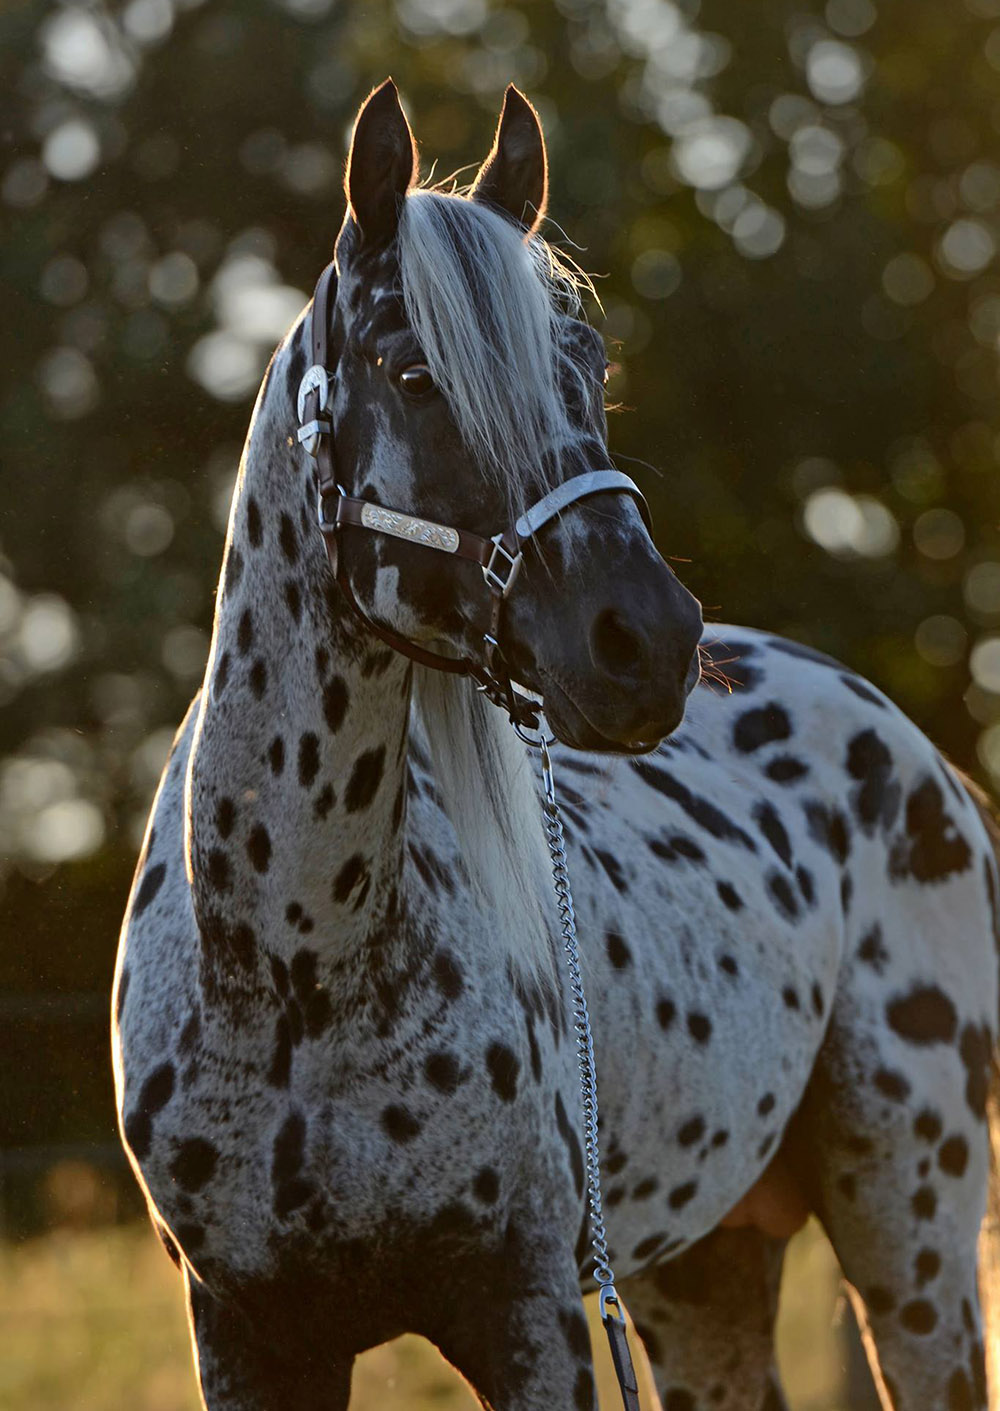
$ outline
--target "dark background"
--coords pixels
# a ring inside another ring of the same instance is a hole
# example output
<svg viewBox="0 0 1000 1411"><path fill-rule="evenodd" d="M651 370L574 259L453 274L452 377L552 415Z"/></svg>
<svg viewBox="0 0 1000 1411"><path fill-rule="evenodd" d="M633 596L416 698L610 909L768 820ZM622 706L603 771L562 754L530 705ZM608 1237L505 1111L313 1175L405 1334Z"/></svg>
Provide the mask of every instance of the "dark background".
<svg viewBox="0 0 1000 1411"><path fill-rule="evenodd" d="M833 653L875 680L962 766L989 783L1000 770L1000 592L997 369L1000 287L994 256L1000 203L1000 1L772 0L568 0L502 5L481 0L132 0L125 6L6 4L0 26L0 215L3 259L0 366L0 1214L11 1233L135 1208L114 1132L106 1012L118 926L158 766L204 666L231 479L264 360L329 257L342 214L340 177L350 119L372 85L393 73L426 156L441 176L486 154L505 84L513 78L537 101L547 127L552 175L551 212L598 280L616 363L612 449L650 464L634 468L653 505L661 545L713 617L765 626Z"/></svg>

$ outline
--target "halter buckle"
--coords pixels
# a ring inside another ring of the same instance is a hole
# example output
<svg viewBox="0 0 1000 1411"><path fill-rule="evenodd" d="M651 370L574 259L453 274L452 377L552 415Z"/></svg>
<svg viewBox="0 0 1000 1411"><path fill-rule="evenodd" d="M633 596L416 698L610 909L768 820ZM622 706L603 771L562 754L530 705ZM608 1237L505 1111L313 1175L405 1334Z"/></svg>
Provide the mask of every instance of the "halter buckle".
<svg viewBox="0 0 1000 1411"><path fill-rule="evenodd" d="M300 425L296 436L308 455L315 458L318 452L321 436L331 432L331 424L319 418L319 414L329 410L330 387L328 371L319 364L313 364L305 373L300 382L297 395L297 408ZM307 422L306 417L307 400L312 392L319 394L316 408L317 416Z"/></svg>
<svg viewBox="0 0 1000 1411"><path fill-rule="evenodd" d="M335 492L338 501L346 495L346 490L337 482L332 488L329 484L320 486L317 493L317 521L320 531L325 535L335 534L339 528L338 514L335 510L333 519L328 519L326 515L326 498Z"/></svg>
<svg viewBox="0 0 1000 1411"><path fill-rule="evenodd" d="M488 561L483 567L483 577L491 590L499 593L501 597L506 597L518 573L523 557L521 551L512 556L502 543L503 534L499 533L491 538L493 548Z"/></svg>

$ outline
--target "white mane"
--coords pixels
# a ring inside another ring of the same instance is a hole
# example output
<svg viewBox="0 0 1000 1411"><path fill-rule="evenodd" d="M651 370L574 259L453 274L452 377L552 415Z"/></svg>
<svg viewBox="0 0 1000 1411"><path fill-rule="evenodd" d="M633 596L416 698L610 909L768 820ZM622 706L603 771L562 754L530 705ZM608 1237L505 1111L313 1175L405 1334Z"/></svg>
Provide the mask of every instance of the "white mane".
<svg viewBox="0 0 1000 1411"><path fill-rule="evenodd" d="M527 466L537 474L545 451L556 461L568 431L563 397L559 387L556 321L568 312L580 313L579 290L590 282L570 268L541 237L526 238L511 221L487 207L459 195L420 189L409 192L402 208L398 242L403 298L408 319L467 446L517 503Z"/></svg>
<svg viewBox="0 0 1000 1411"><path fill-rule="evenodd" d="M496 923L498 945L524 960L539 975L550 973L548 937L555 933L555 905L550 896L551 879L541 817L540 795L525 749L498 708L464 681L427 668L414 668L414 703L425 731L435 777L447 814L455 828L474 891Z"/></svg>

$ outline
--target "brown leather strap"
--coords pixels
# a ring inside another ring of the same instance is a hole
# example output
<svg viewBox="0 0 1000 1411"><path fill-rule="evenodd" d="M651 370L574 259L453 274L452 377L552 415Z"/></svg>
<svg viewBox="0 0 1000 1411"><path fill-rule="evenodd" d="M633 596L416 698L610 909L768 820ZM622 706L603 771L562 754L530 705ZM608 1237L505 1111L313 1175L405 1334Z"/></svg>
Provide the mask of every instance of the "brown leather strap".
<svg viewBox="0 0 1000 1411"><path fill-rule="evenodd" d="M463 675L470 674L472 665L467 659L446 657L423 648L389 629L375 622L366 615L358 602L345 572L335 568L338 584L353 611L368 629L394 650L420 664L450 673ZM331 546L331 536L324 536L329 550Z"/></svg>
<svg viewBox="0 0 1000 1411"><path fill-rule="evenodd" d="M330 318L336 280L335 264L331 261L322 273L315 289L311 319L311 346L313 365L328 371L329 367L328 348ZM335 479L332 444L332 435L321 435L316 453L317 470L321 487ZM314 390L309 394L307 415L310 419L319 417L324 410L319 404L319 390Z"/></svg>

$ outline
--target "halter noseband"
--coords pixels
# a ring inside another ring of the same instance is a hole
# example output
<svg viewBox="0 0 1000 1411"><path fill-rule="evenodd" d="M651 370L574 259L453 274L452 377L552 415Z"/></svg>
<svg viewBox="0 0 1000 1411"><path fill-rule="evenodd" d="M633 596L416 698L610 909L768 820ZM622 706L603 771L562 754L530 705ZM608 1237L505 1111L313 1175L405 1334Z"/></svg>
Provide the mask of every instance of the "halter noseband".
<svg viewBox="0 0 1000 1411"><path fill-rule="evenodd" d="M424 666L451 673L472 676L489 699L507 710L514 725L537 729L540 706L513 688L499 642L503 603L521 567L524 548L534 535L567 507L591 495L613 490L632 494L648 528L652 527L648 506L638 486L627 475L612 469L586 471L564 482L538 500L515 521L514 527L487 538L466 530L446 526L348 494L337 482L332 445L332 384L336 374L328 368L328 333L336 283L335 265L331 262L322 273L315 289L311 319L312 364L301 379L297 399L299 444L318 462L318 526L323 536L332 571L351 608L372 632L394 650ZM346 527L361 528L387 535L479 564L491 598L490 626L484 635L485 665L467 657L452 657L430 651L370 620L358 603L339 557L339 536Z"/></svg>

